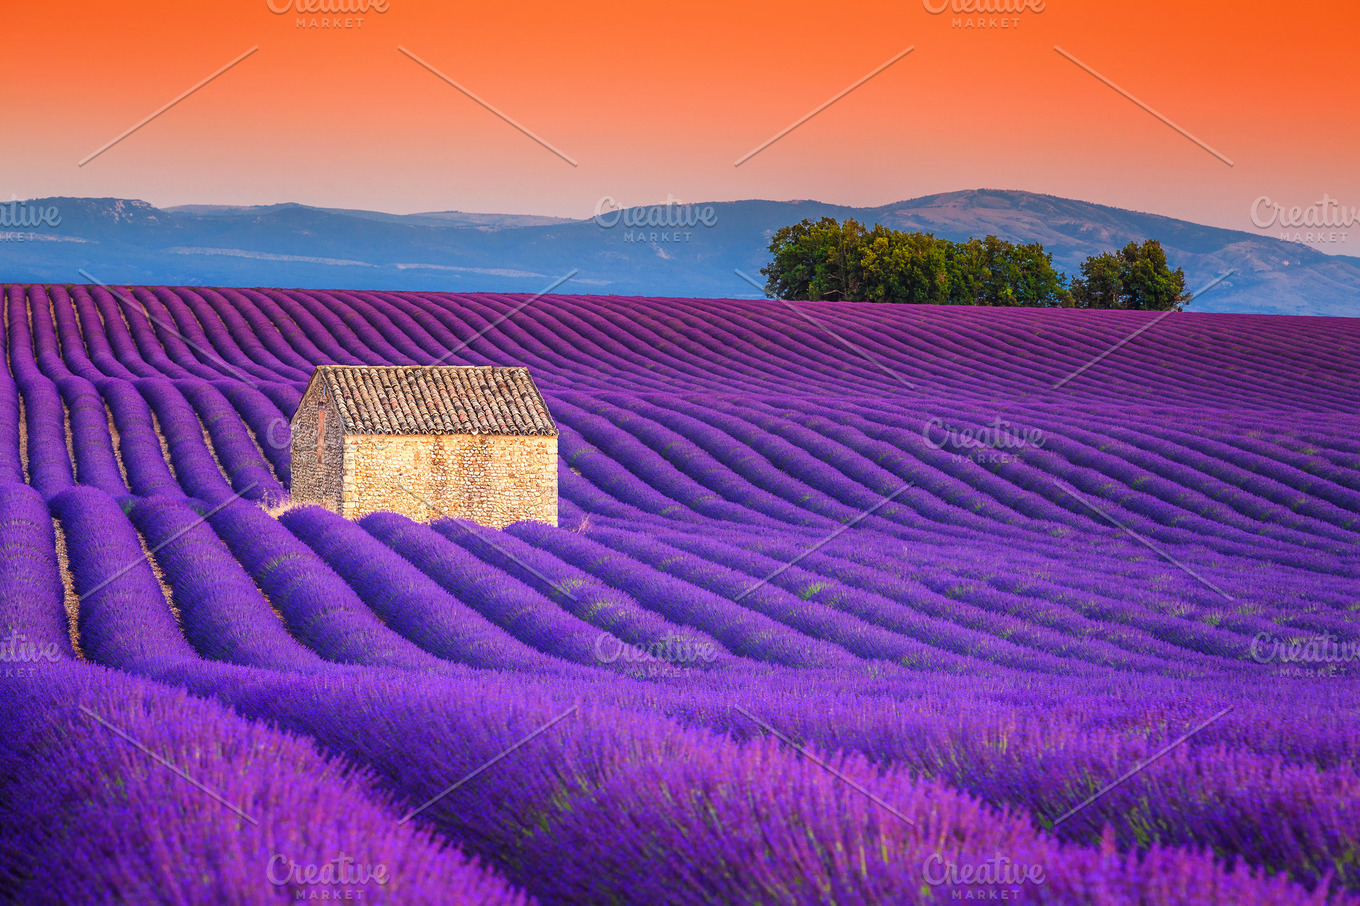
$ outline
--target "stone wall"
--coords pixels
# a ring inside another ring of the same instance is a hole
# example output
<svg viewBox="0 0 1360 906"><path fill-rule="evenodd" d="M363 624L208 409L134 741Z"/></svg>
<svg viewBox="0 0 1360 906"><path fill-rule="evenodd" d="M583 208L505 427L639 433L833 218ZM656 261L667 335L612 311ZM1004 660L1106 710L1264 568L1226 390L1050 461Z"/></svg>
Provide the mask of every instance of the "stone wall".
<svg viewBox="0 0 1360 906"><path fill-rule="evenodd" d="M343 502L339 512L352 520L376 511L394 511L425 523L445 516L468 519L497 529L524 519L558 524L557 437L486 435L349 435L344 438Z"/></svg>
<svg viewBox="0 0 1360 906"><path fill-rule="evenodd" d="M342 507L342 477L344 442L343 425L332 401L327 399L328 393L324 381L314 381L309 388L300 403L291 423L290 467L291 473L290 503L294 505L317 504L338 513ZM318 445L318 427L324 427L324 440ZM324 426L318 425L325 409Z"/></svg>

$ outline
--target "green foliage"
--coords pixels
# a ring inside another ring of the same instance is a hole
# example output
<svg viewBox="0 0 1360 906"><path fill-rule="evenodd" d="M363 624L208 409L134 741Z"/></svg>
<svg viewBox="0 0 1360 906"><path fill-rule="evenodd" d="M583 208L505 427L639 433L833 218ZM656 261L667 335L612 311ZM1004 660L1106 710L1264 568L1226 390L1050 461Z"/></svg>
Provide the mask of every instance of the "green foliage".
<svg viewBox="0 0 1360 906"><path fill-rule="evenodd" d="M949 248L930 234L897 232L881 226L874 226L860 252L859 258L867 302L914 302L926 304L949 304L953 284L951 278Z"/></svg>
<svg viewBox="0 0 1360 906"><path fill-rule="evenodd" d="M775 233L769 248L775 259L760 272L767 277L767 292L778 298L853 301L862 301L860 249L864 241L865 228L852 218L840 224L833 218L825 217L816 222L806 219L795 225L782 228Z"/></svg>
<svg viewBox="0 0 1360 906"><path fill-rule="evenodd" d="M1082 276L1068 285L1067 277L1053 267L1052 256L1039 243L1017 244L992 236L959 242L938 238L931 233L898 231L877 224L871 229L852 219L842 222L826 216L817 221L807 219L776 231L770 241L771 262L761 270L769 297L796 300L1004 306L1164 309L1185 304L1183 271L1171 271L1159 242L1149 240L1140 246L1133 242L1120 252L1095 256L1082 263Z"/></svg>
<svg viewBox="0 0 1360 906"><path fill-rule="evenodd" d="M1147 240L1141 245L1131 242L1118 252L1106 253L1086 259L1081 266L1082 275L1072 281L1072 295L1077 308L1105 308L1152 311L1181 310L1191 297L1185 291L1185 277L1182 269L1171 270L1164 251L1157 240Z"/></svg>
<svg viewBox="0 0 1360 906"><path fill-rule="evenodd" d="M1071 299L1066 284L1066 277L1053 267L1051 255L1038 243L1018 245L990 235L983 240L973 239L957 244L944 242L953 247L953 280L958 287L950 300L953 304L1002 306L1070 307Z"/></svg>

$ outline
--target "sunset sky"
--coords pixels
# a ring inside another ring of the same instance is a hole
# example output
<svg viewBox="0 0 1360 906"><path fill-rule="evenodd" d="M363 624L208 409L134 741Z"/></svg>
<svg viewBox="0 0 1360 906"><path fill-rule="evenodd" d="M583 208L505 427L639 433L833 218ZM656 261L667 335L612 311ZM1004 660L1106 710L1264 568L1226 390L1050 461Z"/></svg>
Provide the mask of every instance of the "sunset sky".
<svg viewBox="0 0 1360 906"><path fill-rule="evenodd" d="M1360 208L1357 162L1360 7L1344 2L1169 2L1165 0L1047 0L1039 10L981 16L1008 28L955 28L954 17L976 21L979 13L929 12L930 0L845 4L773 2L467 4L424 0L390 0L350 28L298 28L297 18L335 18L337 13L272 13L267 0L197 3L79 2L9 4L0 16L8 58L0 91L0 192L4 198L61 195L136 197L158 204L295 202L405 212L454 209L588 217L605 194L629 204L770 197L872 205L944 191L988 187L1034 190L1249 230L1251 203L1263 194L1288 207L1331 197ZM913 51L739 167L734 162L910 46ZM180 94L256 46L246 59L82 167L77 163ZM578 162L575 167L423 68L400 45ZM1057 46L1233 162L1231 167L1058 53ZM1321 249L1360 255L1359 229L1347 245Z"/></svg>

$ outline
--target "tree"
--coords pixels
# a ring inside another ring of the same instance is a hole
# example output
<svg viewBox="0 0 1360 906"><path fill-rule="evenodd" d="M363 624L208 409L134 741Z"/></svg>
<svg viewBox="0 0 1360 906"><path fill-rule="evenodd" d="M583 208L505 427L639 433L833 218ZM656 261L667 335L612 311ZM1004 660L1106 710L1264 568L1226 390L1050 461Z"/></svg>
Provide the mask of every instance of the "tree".
<svg viewBox="0 0 1360 906"><path fill-rule="evenodd" d="M1105 253L1100 255L1089 257L1081 264L1081 276L1072 281L1071 288L1075 307L1089 309L1107 309L1120 308L1122 295L1121 258L1113 253Z"/></svg>
<svg viewBox="0 0 1360 906"><path fill-rule="evenodd" d="M947 304L950 300L950 277L947 241L936 239L933 234L900 232L876 225L867 235L860 257L860 267L864 285L864 295L867 301L918 304Z"/></svg>
<svg viewBox="0 0 1360 906"><path fill-rule="evenodd" d="M1187 301L1183 270L1171 270L1160 242L1129 243L1123 250L1089 257L1081 264L1081 276L1068 284L1067 276L1053 267L1052 256L1040 243L1016 244L992 235L956 243L929 233L900 231L877 225L869 229L852 219L841 222L827 216L815 222L809 219L776 231L770 241L771 262L761 269L769 296L790 300L1049 307L1114 308L1144 310L1180 309Z"/></svg>
<svg viewBox="0 0 1360 906"><path fill-rule="evenodd" d="M995 306L1065 307L1072 304L1064 275L1053 267L1051 255L1038 243L1017 245L989 234L984 240L972 239L955 245L951 259L952 303Z"/></svg>
<svg viewBox="0 0 1360 906"><path fill-rule="evenodd" d="M1131 242L1118 252L1106 253L1088 258L1081 264L1081 276L1072 281L1071 293L1076 306L1080 308L1105 308L1152 311L1181 310L1191 297L1185 292L1185 277L1182 269L1171 270L1162 246L1155 240L1148 240L1141 244Z"/></svg>
<svg viewBox="0 0 1360 906"><path fill-rule="evenodd" d="M796 224L784 227L775 232L768 248L773 257L769 265L761 268L761 274L767 277L766 292L769 297L783 299L805 299L809 297L809 288L816 271L818 256L812 233L817 225L809 219L805 219ZM821 223L834 222L829 218L823 218Z"/></svg>
<svg viewBox="0 0 1360 906"><path fill-rule="evenodd" d="M1067 284L1067 276L1053 267L1052 256L1038 243L1019 245L1007 243L1006 253L1013 271L1014 305L1038 307L1072 307L1073 300Z"/></svg>
<svg viewBox="0 0 1360 906"><path fill-rule="evenodd" d="M775 232L769 247L774 259L760 271L767 278L766 291L771 297L787 299L862 301L861 249L866 231L862 225L851 219L840 225L834 218L825 217L816 222L808 219Z"/></svg>

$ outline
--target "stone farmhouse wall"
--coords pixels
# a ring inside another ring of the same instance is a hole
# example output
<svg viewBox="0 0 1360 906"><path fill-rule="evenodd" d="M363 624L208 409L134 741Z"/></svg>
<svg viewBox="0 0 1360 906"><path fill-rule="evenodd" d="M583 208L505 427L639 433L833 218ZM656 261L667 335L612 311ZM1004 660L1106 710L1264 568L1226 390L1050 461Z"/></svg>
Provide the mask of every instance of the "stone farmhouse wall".
<svg viewBox="0 0 1360 906"><path fill-rule="evenodd" d="M317 504L338 513L342 510L344 454L344 426L333 402L328 399L329 394L324 382L312 383L299 405L291 424L290 465L291 475L290 502L294 505ZM325 434L318 444L319 431Z"/></svg>
<svg viewBox="0 0 1360 906"><path fill-rule="evenodd" d="M466 519L498 529L523 519L558 524L557 437L481 435L346 435L343 444L343 479L341 505L336 511L353 520L376 511L393 511L425 523L445 516Z"/></svg>

